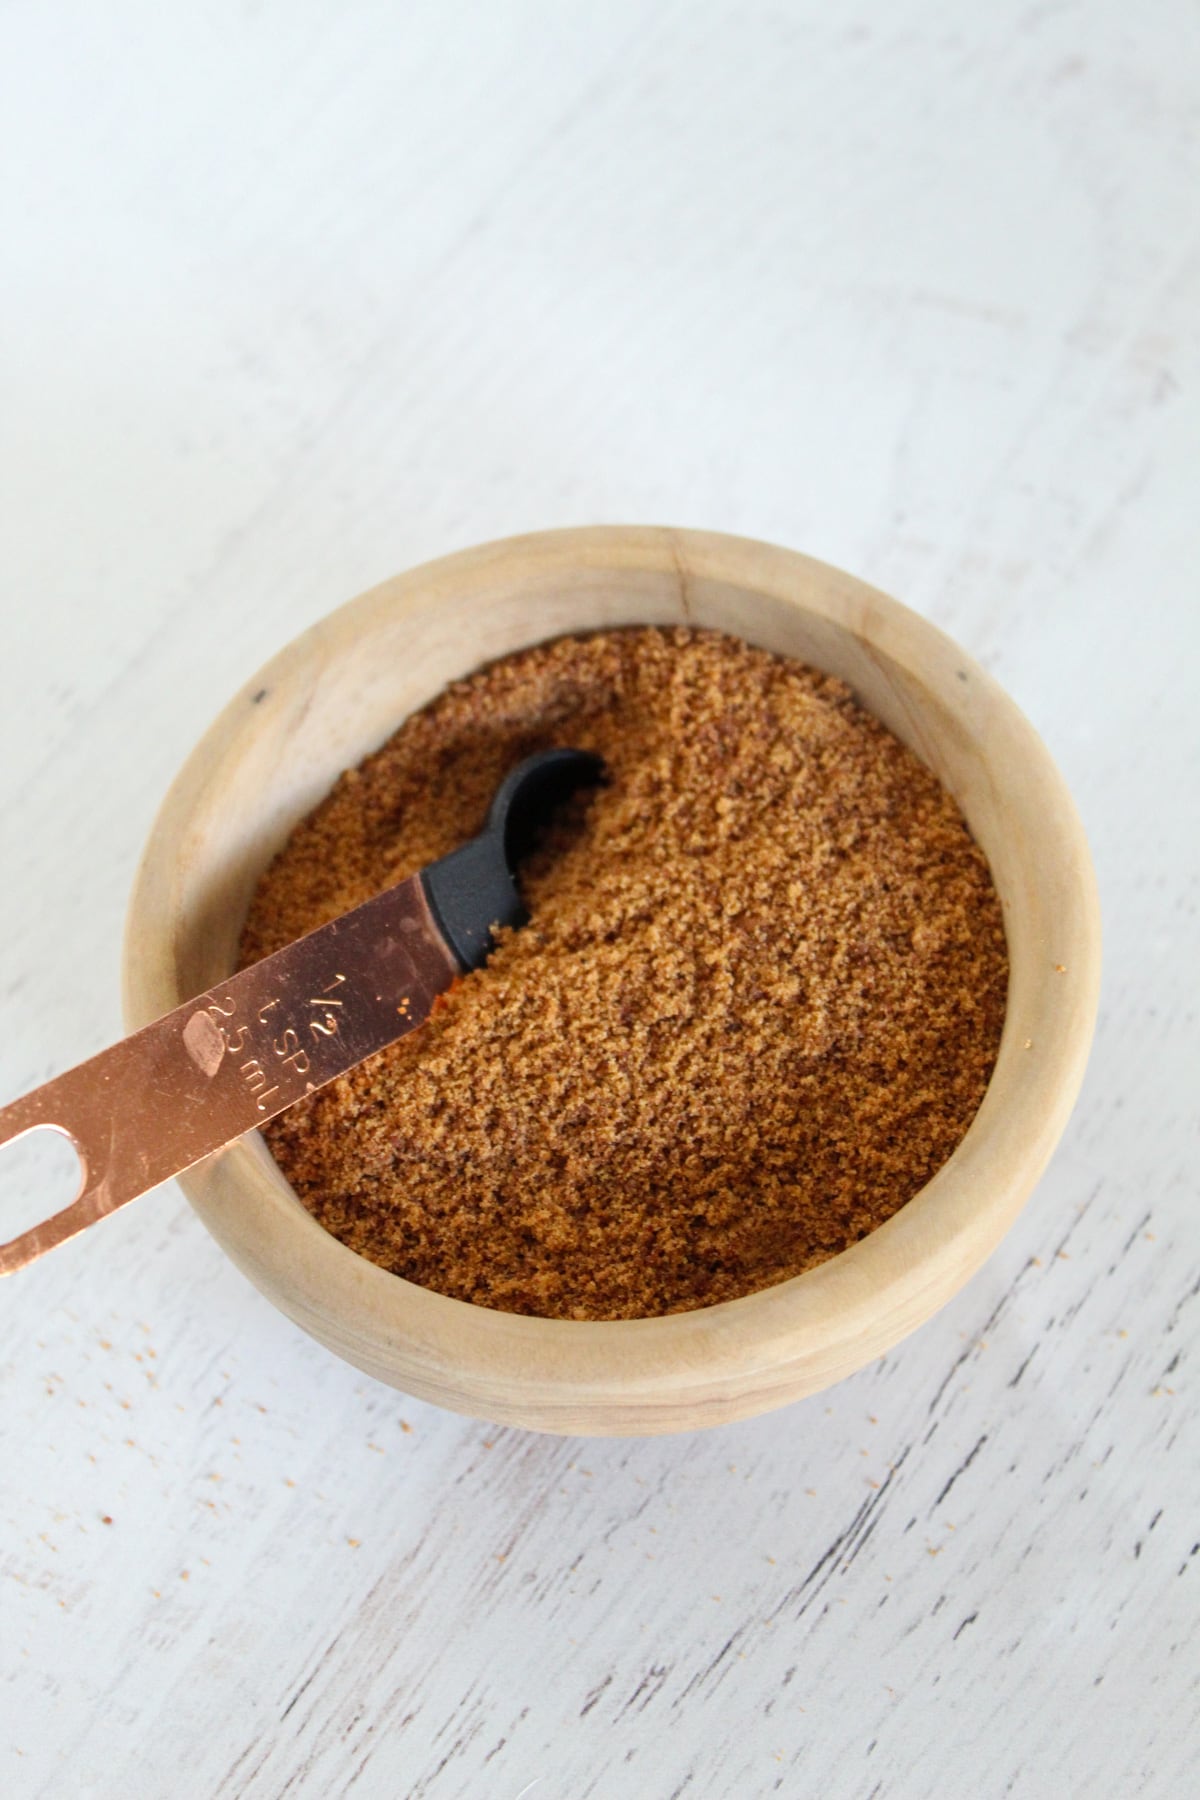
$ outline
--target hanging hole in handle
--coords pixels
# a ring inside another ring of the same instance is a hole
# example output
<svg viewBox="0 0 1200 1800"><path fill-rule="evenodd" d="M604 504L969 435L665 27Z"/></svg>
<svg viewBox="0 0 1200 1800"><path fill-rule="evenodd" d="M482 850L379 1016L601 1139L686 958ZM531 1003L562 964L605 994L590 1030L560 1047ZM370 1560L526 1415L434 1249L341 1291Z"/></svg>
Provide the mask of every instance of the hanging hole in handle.
<svg viewBox="0 0 1200 1800"><path fill-rule="evenodd" d="M0 1147L0 1245L5 1245L72 1204L84 1192L87 1176L85 1160L74 1140L63 1128L45 1123L32 1128Z"/></svg>

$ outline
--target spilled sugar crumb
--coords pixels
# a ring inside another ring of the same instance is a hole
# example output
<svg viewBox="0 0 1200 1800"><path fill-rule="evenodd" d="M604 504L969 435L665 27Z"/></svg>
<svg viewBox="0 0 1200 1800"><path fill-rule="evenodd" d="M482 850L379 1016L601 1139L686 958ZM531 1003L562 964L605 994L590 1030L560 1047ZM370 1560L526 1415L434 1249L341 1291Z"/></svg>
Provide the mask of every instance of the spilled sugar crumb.
<svg viewBox="0 0 1200 1800"><path fill-rule="evenodd" d="M928 1181L957 1145L981 1101L999 1046L1008 969L1000 909L984 859L941 785L834 679L715 632L634 628L556 641L498 661L453 686L405 723L298 827L258 886L242 941L242 963L253 962L452 849L480 828L496 786L522 756L566 743L601 753L612 779L559 818L522 873L532 923L503 937L486 968L458 983L425 1026L266 1127L271 1150L308 1210L350 1248L418 1284L495 1309L573 1319L633 1318L701 1307L777 1283L838 1253L887 1219Z"/></svg>

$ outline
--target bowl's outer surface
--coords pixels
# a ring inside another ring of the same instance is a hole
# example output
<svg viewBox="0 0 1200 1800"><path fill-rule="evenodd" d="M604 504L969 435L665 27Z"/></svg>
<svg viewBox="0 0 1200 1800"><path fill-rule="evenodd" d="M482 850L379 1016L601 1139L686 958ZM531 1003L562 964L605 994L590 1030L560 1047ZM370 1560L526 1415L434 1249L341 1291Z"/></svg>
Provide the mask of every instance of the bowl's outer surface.
<svg viewBox="0 0 1200 1800"><path fill-rule="evenodd" d="M186 1174L180 1184L212 1233L254 1283L304 1329L369 1374L432 1402L494 1420L563 1433L635 1434L694 1428L766 1410L827 1386L888 1349L942 1305L995 1248L1035 1184L1064 1126L1082 1079L1099 994L1100 932L1094 877L1081 823L1049 753L1013 701L945 635L892 599L811 558L748 540L665 528L606 527L548 533L495 543L426 565L366 593L299 638L249 681L204 737L173 785L151 834L131 902L125 949L126 1018L133 1030L230 974L250 894L267 861L340 773L385 741L407 714L483 661L563 632L639 623L715 626L846 678L864 703L928 764L956 797L990 862L1003 905L1011 965L1007 1015L997 1066L982 1107L958 1150L930 1183L877 1232L813 1271L738 1301L661 1319L593 1324L535 1319L488 1311L423 1290L364 1261L324 1231L301 1206L256 1133Z"/></svg>

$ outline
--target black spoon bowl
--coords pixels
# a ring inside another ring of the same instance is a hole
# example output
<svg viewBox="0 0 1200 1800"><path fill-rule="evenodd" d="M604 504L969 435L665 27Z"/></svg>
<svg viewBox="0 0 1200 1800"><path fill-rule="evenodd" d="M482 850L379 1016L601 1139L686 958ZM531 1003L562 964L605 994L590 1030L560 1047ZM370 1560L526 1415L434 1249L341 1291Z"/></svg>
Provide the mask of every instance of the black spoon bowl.
<svg viewBox="0 0 1200 1800"><path fill-rule="evenodd" d="M519 764L505 779L493 799L483 832L421 873L429 904L440 931L466 971L477 969L485 963L496 927L521 927L529 918L516 883L517 867L556 808L582 787L595 786L604 778L604 762L596 754L567 747L537 753Z"/></svg>

